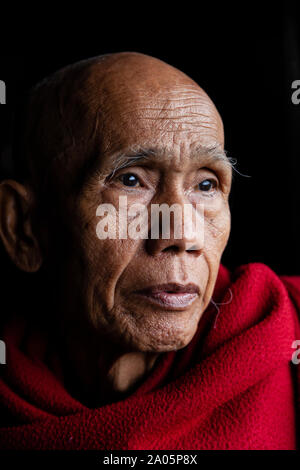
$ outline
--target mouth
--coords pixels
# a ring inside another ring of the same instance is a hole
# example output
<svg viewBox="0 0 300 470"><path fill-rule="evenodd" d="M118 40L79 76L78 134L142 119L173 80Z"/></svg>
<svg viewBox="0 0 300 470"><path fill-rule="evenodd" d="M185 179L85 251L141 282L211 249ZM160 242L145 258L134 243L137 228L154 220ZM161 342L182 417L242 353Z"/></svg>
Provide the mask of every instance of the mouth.
<svg viewBox="0 0 300 470"><path fill-rule="evenodd" d="M145 288L134 293L143 298L147 301L153 304L158 305L166 309L175 310L183 310L190 306L199 296L200 292L198 286L192 283L184 285L177 283L170 283L166 284L162 284Z"/></svg>

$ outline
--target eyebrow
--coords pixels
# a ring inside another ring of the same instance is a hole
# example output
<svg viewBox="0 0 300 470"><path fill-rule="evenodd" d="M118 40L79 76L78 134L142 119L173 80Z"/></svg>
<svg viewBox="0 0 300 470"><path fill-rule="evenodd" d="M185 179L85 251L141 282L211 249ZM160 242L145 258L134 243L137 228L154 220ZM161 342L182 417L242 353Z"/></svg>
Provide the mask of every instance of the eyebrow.
<svg viewBox="0 0 300 470"><path fill-rule="evenodd" d="M118 170L131 166L138 162L158 157L159 155L171 153L171 150L166 147L159 147L145 148L141 146L136 147L131 147L124 152L112 156L111 160L110 171L105 177L111 179ZM210 162L215 161L222 162L227 165L231 166L230 160L227 156L226 151L218 144L210 146L206 146L202 144L198 144L192 151L190 155L191 159L199 159L199 156L209 158Z"/></svg>
<svg viewBox="0 0 300 470"><path fill-rule="evenodd" d="M200 144L191 152L191 158L199 158L199 154L200 155L211 158L212 160L219 161L231 166L231 164L230 160L227 156L227 152L222 148L220 144L210 145L212 146L207 146Z"/></svg>

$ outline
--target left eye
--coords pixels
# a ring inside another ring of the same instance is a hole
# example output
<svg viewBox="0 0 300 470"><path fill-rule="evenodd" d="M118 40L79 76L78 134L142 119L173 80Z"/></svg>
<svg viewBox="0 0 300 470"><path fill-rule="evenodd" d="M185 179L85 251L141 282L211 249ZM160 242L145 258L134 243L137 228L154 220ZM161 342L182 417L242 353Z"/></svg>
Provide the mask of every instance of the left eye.
<svg viewBox="0 0 300 470"><path fill-rule="evenodd" d="M127 174L122 174L119 178L119 179L125 186L134 187L139 185L139 180L137 176L131 173L125 173Z"/></svg>
<svg viewBox="0 0 300 470"><path fill-rule="evenodd" d="M210 191L216 187L216 182L214 180L206 179L207 180L203 180L200 184L199 182L198 187L199 190L207 192Z"/></svg>

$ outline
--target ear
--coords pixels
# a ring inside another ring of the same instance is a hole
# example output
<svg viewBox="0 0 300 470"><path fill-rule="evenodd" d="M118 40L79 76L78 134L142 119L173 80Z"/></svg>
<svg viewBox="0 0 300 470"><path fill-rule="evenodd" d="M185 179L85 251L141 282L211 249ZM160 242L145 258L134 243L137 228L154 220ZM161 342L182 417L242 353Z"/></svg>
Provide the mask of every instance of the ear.
<svg viewBox="0 0 300 470"><path fill-rule="evenodd" d="M38 270L42 263L42 256L39 244L34 232L32 220L33 210L33 194L31 190L14 180L6 180L0 183L0 236L7 252L14 263L22 270L29 272L34 272Z"/></svg>

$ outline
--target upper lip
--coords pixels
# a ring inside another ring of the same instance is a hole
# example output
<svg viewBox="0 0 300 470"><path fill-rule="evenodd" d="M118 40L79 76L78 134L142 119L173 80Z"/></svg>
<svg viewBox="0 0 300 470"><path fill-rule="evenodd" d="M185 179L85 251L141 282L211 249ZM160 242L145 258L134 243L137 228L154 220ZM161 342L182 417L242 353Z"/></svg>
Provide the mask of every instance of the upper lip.
<svg viewBox="0 0 300 470"><path fill-rule="evenodd" d="M175 283L171 282L173 283L168 283L155 285L147 287L138 291L139 293L146 294L153 294L161 292L176 293L186 293L199 294L199 287L195 284L191 283L185 284Z"/></svg>

